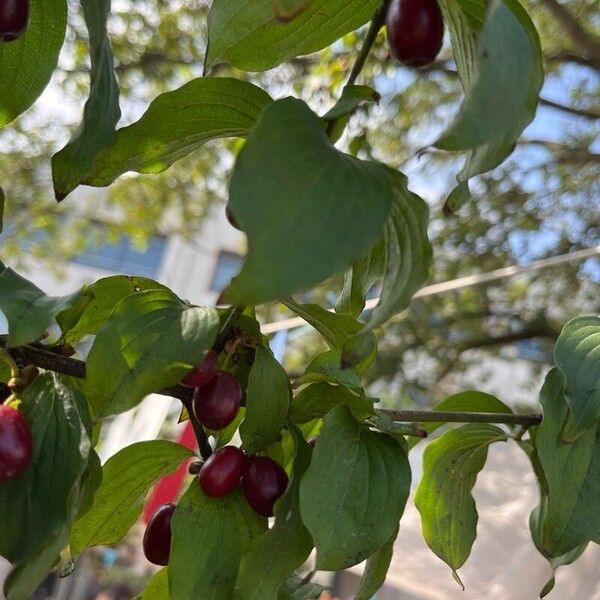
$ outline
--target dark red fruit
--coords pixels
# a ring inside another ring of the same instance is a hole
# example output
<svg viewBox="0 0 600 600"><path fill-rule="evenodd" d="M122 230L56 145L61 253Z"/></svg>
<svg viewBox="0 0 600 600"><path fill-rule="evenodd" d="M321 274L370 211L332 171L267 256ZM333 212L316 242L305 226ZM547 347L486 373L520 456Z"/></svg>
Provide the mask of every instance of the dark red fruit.
<svg viewBox="0 0 600 600"><path fill-rule="evenodd" d="M211 380L202 386L195 389L193 400L193 410L196 417L201 424L210 429L215 430L223 429L235 419L241 403L242 393L240 386L236 378L228 372L217 371Z"/></svg>
<svg viewBox="0 0 600 600"><path fill-rule="evenodd" d="M6 42L16 40L24 34L28 26L29 20L29 0L0 0L0 41Z"/></svg>
<svg viewBox="0 0 600 600"><path fill-rule="evenodd" d="M404 65L416 67L428 65L435 59L442 46L444 30L444 26L441 12L436 0L392 0L387 14L386 21L390 51L395 58Z"/></svg>
<svg viewBox="0 0 600 600"><path fill-rule="evenodd" d="M21 412L10 406L0 404L0 482L14 478L20 474L30 465L33 451L33 441L30 426Z"/></svg>
<svg viewBox="0 0 600 600"><path fill-rule="evenodd" d="M233 214L229 206L226 206L225 210L225 214L228 221L231 225L233 227L236 229L241 231L241 229L237 220Z"/></svg>
<svg viewBox="0 0 600 600"><path fill-rule="evenodd" d="M144 554L149 561L157 565L165 566L169 563L171 540L171 519L176 507L175 504L170 503L159 506L148 522L144 535L143 544Z"/></svg>
<svg viewBox="0 0 600 600"><path fill-rule="evenodd" d="M205 494L211 497L221 497L231 492L238 484L243 474L246 463L246 457L242 450L234 446L224 446L213 453L206 462L202 468L199 475L199 482L201 487Z"/></svg>
<svg viewBox="0 0 600 600"><path fill-rule="evenodd" d="M184 385L191 387L199 387L210 381L215 374L215 367L216 369L218 355L214 350L210 350L206 355L200 364L185 376L181 383Z"/></svg>
<svg viewBox="0 0 600 600"><path fill-rule="evenodd" d="M268 457L252 456L248 460L246 469L244 473L242 482L244 494L249 504L257 513L267 517L273 515L273 507L277 499L281 497L287 488L288 481L288 477L284 469L277 463Z"/></svg>

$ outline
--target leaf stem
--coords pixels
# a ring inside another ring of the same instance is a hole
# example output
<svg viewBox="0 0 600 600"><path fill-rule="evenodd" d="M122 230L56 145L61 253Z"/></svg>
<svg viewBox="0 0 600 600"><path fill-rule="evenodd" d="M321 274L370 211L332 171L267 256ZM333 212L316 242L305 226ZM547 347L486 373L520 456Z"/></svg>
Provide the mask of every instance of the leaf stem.
<svg viewBox="0 0 600 600"><path fill-rule="evenodd" d="M383 0L373 15L367 34L353 67L346 85L353 85L361 72L365 64L370 52L379 32L384 24L391 0Z"/></svg>

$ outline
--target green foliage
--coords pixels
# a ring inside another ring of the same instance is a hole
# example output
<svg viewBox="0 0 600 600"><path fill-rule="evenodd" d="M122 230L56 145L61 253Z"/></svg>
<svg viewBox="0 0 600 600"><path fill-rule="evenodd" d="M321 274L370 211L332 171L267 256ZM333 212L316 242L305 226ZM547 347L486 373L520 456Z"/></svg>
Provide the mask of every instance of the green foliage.
<svg viewBox="0 0 600 600"><path fill-rule="evenodd" d="M240 600L278 600L282 586L289 576L306 561L313 547L312 539L300 516L299 495L300 482L311 461L311 451L297 428L291 428L295 451L291 480L286 492L275 506L275 525L252 543L247 553L242 559L236 587L236 597Z"/></svg>
<svg viewBox="0 0 600 600"><path fill-rule="evenodd" d="M250 454L263 450L280 437L281 430L286 423L291 394L289 379L283 367L279 364L270 351L259 347L256 350L254 362L250 372L246 394L246 409L244 419L240 427L240 436L242 440L244 449Z"/></svg>
<svg viewBox="0 0 600 600"><path fill-rule="evenodd" d="M30 0L30 23L27 31L22 38L9 44L0 43L0 80L2 84L0 91L0 128L9 123L31 106L40 95L48 83L56 67L60 51L64 41L67 18L67 0Z"/></svg>
<svg viewBox="0 0 600 600"><path fill-rule="evenodd" d="M372 554L390 538L402 514L410 489L410 469L405 452L401 446L387 435L371 431L357 422L346 407L340 406L331 411L325 418L310 466L300 485L300 506L303 521L311 533L317 550L316 567L321 570L340 570L362 562Z"/></svg>
<svg viewBox="0 0 600 600"><path fill-rule="evenodd" d="M142 594L138 595L134 600L170 600L169 591L168 569L165 568L160 570L151 577Z"/></svg>
<svg viewBox="0 0 600 600"><path fill-rule="evenodd" d="M208 49L205 61L205 70L226 61L242 70L259 71L269 69L299 55L308 54L326 47L342 36L361 26L370 18L378 4L377 0L313 0L307 9L287 24L277 23L273 13L273 0L261 0L251 3L240 0L213 0L208 17Z"/></svg>
<svg viewBox="0 0 600 600"><path fill-rule="evenodd" d="M498 441L506 441L508 437L504 431L495 426L484 424L470 424L449 431L436 440L428 444L423 457L423 474L415 496L415 504L421 515L423 534L428 545L454 572L463 565L469 555L476 536L476 529L478 517L471 491L474 486L478 474L485 465L489 445Z"/></svg>
<svg viewBox="0 0 600 600"><path fill-rule="evenodd" d="M193 456L192 452L178 444L162 440L135 443L122 450L107 461L102 470L103 474L102 482L95 496L92 507L76 521L73 527L70 543L73 555L77 556L85 549L92 546L113 544L122 539L132 527L141 514L145 497L156 481L175 470L182 461Z"/></svg>
<svg viewBox="0 0 600 600"><path fill-rule="evenodd" d="M135 123L117 131L116 143L98 155L84 179L84 184L96 186L107 186L124 173L131 171L142 173L159 173L168 168L173 162L182 158L212 139L246 136L271 100L268 94L259 88L249 83L228 78L199 78L191 81L176 90L162 94L153 101L144 115Z"/></svg>
<svg viewBox="0 0 600 600"><path fill-rule="evenodd" d="M570 411L568 420L562 433L563 440L573 441L590 429L596 429L600 418L600 364L598 360L598 350L600 346L600 318L593 316L582 316L569 321L564 327L557 340L554 353L556 364L564 375L566 383L565 399Z"/></svg>
<svg viewBox="0 0 600 600"><path fill-rule="evenodd" d="M392 199L392 189L384 167L376 163L361 161L340 152L331 144L318 117L300 100L286 98L270 105L250 134L243 150L238 157L230 185L230 206L243 231L247 233L249 250L247 259L241 272L226 290L225 297L232 303L253 304L276 299L317 284L332 274L341 271L366 252L378 236L389 211ZM255 177L267 167L276 177Z"/></svg>
<svg viewBox="0 0 600 600"><path fill-rule="evenodd" d="M21 408L32 430L34 445L32 464L19 478L0 483L0 521L4 524L0 530L0 554L17 566L29 564L39 583L43 578L42 570L48 570L62 548L56 539L68 540L68 525L74 521L78 513L79 486L87 466L91 447L90 434L91 425L84 398L78 393L68 388L54 375L48 373L38 377L23 394Z"/></svg>
<svg viewBox="0 0 600 600"><path fill-rule="evenodd" d="M398 534L398 527L387 541L373 554L367 560L361 581L354 600L371 600L379 589L385 582L388 570L392 560L394 543Z"/></svg>
<svg viewBox="0 0 600 600"><path fill-rule="evenodd" d="M111 5L111 0L81 0L89 35L91 66L91 77L89 98L85 105L82 123L67 146L54 155L52 162L55 194L58 200L62 199L78 185L88 172L96 156L104 149L114 144L116 140L115 129L121 114L119 103L119 89L113 67L113 57L108 37L107 22Z"/></svg>
<svg viewBox="0 0 600 600"><path fill-rule="evenodd" d="M259 537L267 528L267 521L252 511L239 490L221 498L209 498L203 494L195 480L181 499L175 512L171 524L173 537L169 570L169 585L171 597L178 598L211 598L215 600L231 600L241 558L248 550L253 540Z"/></svg>
<svg viewBox="0 0 600 600"><path fill-rule="evenodd" d="M70 319L77 320L77 315L82 312L93 297L85 290L61 297L49 297L32 283L16 273L10 268L4 268L0 273L0 308L6 317L9 325L8 347L20 346L35 341L42 336L55 319L59 322L68 315Z"/></svg>
<svg viewBox="0 0 600 600"><path fill-rule="evenodd" d="M189 370L199 362L215 340L219 325L218 312L213 308L195 308L187 306L171 292L166 290L146 290L127 297L116 307L110 319L99 331L89 354L86 387L88 398L96 416L103 417L122 412L136 405L148 394L178 383Z"/></svg>

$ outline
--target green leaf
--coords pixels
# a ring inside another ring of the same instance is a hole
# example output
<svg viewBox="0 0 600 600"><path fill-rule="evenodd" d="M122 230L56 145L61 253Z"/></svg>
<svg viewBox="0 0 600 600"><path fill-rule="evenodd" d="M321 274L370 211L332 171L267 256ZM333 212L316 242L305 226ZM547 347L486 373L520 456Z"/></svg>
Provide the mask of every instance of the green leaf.
<svg viewBox="0 0 600 600"><path fill-rule="evenodd" d="M427 204L417 195L409 191L406 178L402 173L387 169L394 192L391 211L384 228L385 266L380 300L368 324L369 330L383 323L395 314L405 309L409 304L414 294L427 280L432 259L432 248L427 235L429 212Z"/></svg>
<svg viewBox="0 0 600 600"><path fill-rule="evenodd" d="M34 381L22 394L22 403L20 407L32 430L34 445L32 464L18 478L0 483L0 554L14 564L22 563L43 553L46 559L45 548L53 545L54 541L72 521L77 514L73 499L78 497L79 481L87 466L91 445L87 429L89 422L84 398L61 383L57 376L47 373L37 377Z"/></svg>
<svg viewBox="0 0 600 600"><path fill-rule="evenodd" d="M332 350L342 351L340 362L344 367L354 366L358 372L363 373L374 360L377 352L377 339L373 333L369 332L362 335L358 335L363 329L364 325L348 314L340 314L331 312L315 304L299 304L291 299L285 299L281 301L284 304L316 329L324 338Z"/></svg>
<svg viewBox="0 0 600 600"><path fill-rule="evenodd" d="M267 529L267 521L252 510L239 489L222 498L209 498L203 494L195 480L181 499L172 519L172 539L169 578L170 593L172 598L192 598L218 600L232 600L241 557L246 553L251 543Z"/></svg>
<svg viewBox="0 0 600 600"><path fill-rule="evenodd" d="M568 441L573 441L583 434L590 427L596 429L600 418L600 318L595 316L583 316L574 318L565 325L556 342L554 354L556 364L563 374L566 381L566 393L565 398L570 410L569 418L563 433L563 438Z"/></svg>
<svg viewBox="0 0 600 600"><path fill-rule="evenodd" d="M27 31L23 37L13 42L0 44L0 114L0 128L10 122L30 107L40 95L48 83L56 67L60 51L64 41L67 18L67 0L30 0L30 21Z"/></svg>
<svg viewBox="0 0 600 600"><path fill-rule="evenodd" d="M253 542L242 559L236 587L236 598L240 600L278 600L278 592L289 576L306 561L313 547L312 538L301 520L299 508L299 493L300 481L311 462L311 451L297 428L290 428L294 441L295 452L291 479L286 492L274 507L275 523L273 527Z"/></svg>
<svg viewBox="0 0 600 600"><path fill-rule="evenodd" d="M143 277L120 275L116 275L100 279L85 288L88 293L93 296L93 300L86 306L84 311L71 314L73 309L68 310L61 314L58 321L63 333L61 339L65 344L74 344L86 336L95 334L106 322L119 302L129 296L145 290L157 289L168 290L165 286L155 281Z"/></svg>
<svg viewBox="0 0 600 600"><path fill-rule="evenodd" d="M69 528L66 524L59 532L51 537L37 553L26 561L16 566L5 582L4 589L6 600L30 600L34 597L34 593L38 587L45 579L68 542L68 532Z"/></svg>
<svg viewBox="0 0 600 600"><path fill-rule="evenodd" d="M473 390L467 390L452 395L445 399L434 408L435 411L462 412L485 412L502 414L505 413L513 413L512 409L494 396L484 392ZM446 422L430 422L422 424L422 428L430 435L439 428L447 424ZM408 442L411 447L420 442L419 439Z"/></svg>
<svg viewBox="0 0 600 600"><path fill-rule="evenodd" d="M143 592L134 598L134 600L170 600L169 590L168 569L164 568L157 572L152 576Z"/></svg>
<svg viewBox="0 0 600 600"><path fill-rule="evenodd" d="M450 128L435 144L440 148L454 151L469 150L465 166L458 177L459 185L450 197L452 210L467 198L468 190L466 182L472 176L490 170L502 162L513 150L517 138L534 117L544 76L540 41L534 26L526 11L517 0L495 0L491 3L482 28L481 17L486 3L463 0L452 2L445 0L441 4L445 20L449 28L458 69L466 92L466 98L456 120Z"/></svg>
<svg viewBox="0 0 600 600"><path fill-rule="evenodd" d="M370 556L388 540L397 527L410 490L410 468L406 454L400 445L387 435L371 431L356 421L347 407L339 406L331 411L325 418L318 442L313 452L312 462L301 483L300 490L301 518L311 533L317 549L316 568L320 570L341 570L357 564Z"/></svg>
<svg viewBox="0 0 600 600"><path fill-rule="evenodd" d="M83 310L85 306L91 299L91 295L84 290L62 297L56 297L46 296L43 291L27 280L16 273L9 267L0 272L0 308L7 319L9 328L8 347L20 346L36 340L43 335L55 319L60 320L62 312L71 309L70 314L74 314L78 311Z"/></svg>
<svg viewBox="0 0 600 600"><path fill-rule="evenodd" d="M273 10L276 17L279 21L284 22L290 21L296 17L302 12L308 8L312 1L313 0L273 0Z"/></svg>
<svg viewBox="0 0 600 600"><path fill-rule="evenodd" d="M297 576L293 576L284 583L279 591L278 600L318 600L321 598L322 594L327 588L319 584L312 582L303 583L303 580Z"/></svg>
<svg viewBox="0 0 600 600"><path fill-rule="evenodd" d="M451 430L429 444L425 450L423 458L423 475L415 494L415 504L421 515L422 529L425 540L434 553L450 566L454 573L462 566L468 557L475 539L478 516L471 492L475 484L477 476L485 464L489 445L498 441L505 441L509 438L506 433L497 427L487 424L468 424L456 429Z"/></svg>
<svg viewBox="0 0 600 600"><path fill-rule="evenodd" d="M302 388L293 399L290 410L290 419L297 424L306 423L314 419L325 415L334 408L341 405L348 407L356 419L362 420L375 413L372 400L342 385L334 386L324 382L317 382Z"/></svg>
<svg viewBox="0 0 600 600"><path fill-rule="evenodd" d="M255 360L251 369L246 394L246 408L245 417L240 427L240 434L245 451L249 454L254 454L266 448L280 437L282 429L286 423L291 397L290 381L284 369L277 361L270 350L258 347L255 354Z"/></svg>
<svg viewBox="0 0 600 600"><path fill-rule="evenodd" d="M544 476L541 501L536 519L540 528L533 536L539 550L548 558L556 558L570 553L581 544L600 537L600 434L597 426L586 429L574 443L565 443L562 437L563 428L568 417L568 406L565 399L564 380L559 370L553 369L548 373L540 394L540 399L543 409L543 419L535 438L535 447Z"/></svg>
<svg viewBox="0 0 600 600"><path fill-rule="evenodd" d="M243 231L247 233L249 250L247 259L241 272L224 292L228 301L235 304L254 304L287 296L296 291L315 285L335 273L343 270L368 251L381 232L392 202L392 187L385 167L376 163L361 161L338 151L330 142L319 119L303 101L287 98L270 105L248 137L247 143L238 157L231 180L229 204ZM257 173L263 173L268 164L268 172L277 176L257 177Z"/></svg>
<svg viewBox="0 0 600 600"><path fill-rule="evenodd" d="M381 236L373 248L364 256L356 261L349 270L345 272L343 287L335 307L337 313L347 313L357 318L363 311L368 293L383 274L384 269L385 251L384 236Z"/></svg>
<svg viewBox="0 0 600 600"><path fill-rule="evenodd" d="M334 143L340 139L350 119L351 114L360 106L366 102L379 102L380 96L376 91L368 86L358 85L348 85L343 88L341 96L334 106L323 116L323 120L327 123L327 131L330 138Z"/></svg>
<svg viewBox="0 0 600 600"><path fill-rule="evenodd" d="M178 444L163 440L154 440L134 444L122 450L107 461L103 468L103 479L94 499L91 509L80 517L74 524L71 539L71 549L75 556L90 546L113 544L122 539L135 523L141 513L146 495L155 482L164 476L175 471L183 460L190 458L193 454L190 450Z"/></svg>
<svg viewBox="0 0 600 600"><path fill-rule="evenodd" d="M147 290L127 297L116 307L109 321L99 331L88 356L86 390L96 416L103 417L125 411L136 405L148 394L178 383L193 366L199 363L206 351L211 348L219 328L219 318L216 309L208 307L190 307L181 302L175 295L167 290Z"/></svg>
<svg viewBox="0 0 600 600"><path fill-rule="evenodd" d="M394 543L399 531L398 526L390 538L368 559L361 579L360 585L354 600L371 600L375 597L376 593L382 586L385 582L388 570L392 560Z"/></svg>
<svg viewBox="0 0 600 600"><path fill-rule="evenodd" d="M252 71L261 71L269 69L297 56L311 53L322 49L366 23L371 17L378 4L378 0L313 0L308 8L287 24L278 23L273 14L273 0L259 0L252 2L241 0L213 0L208 18L208 31L209 41L205 64L205 71L219 63L227 62L243 70Z"/></svg>
<svg viewBox="0 0 600 600"><path fill-rule="evenodd" d="M104 187L108 185L125 172L158 173L167 169L171 164L187 155L213 139L246 136L271 100L268 94L251 83L229 78L197 78L177 89L160 95L151 104L140 120L127 127L117 130L117 142L98 156L84 182L88 185Z"/></svg>
<svg viewBox="0 0 600 600"><path fill-rule="evenodd" d="M115 129L121 115L119 104L119 89L113 66L113 57L107 31L107 20L110 13L111 0L81 0L89 36L91 67L89 97L84 108L83 121L69 143L52 158L52 168L55 193L57 200L61 200L77 187L89 171L96 156L102 151L115 143L116 139Z"/></svg>
<svg viewBox="0 0 600 600"><path fill-rule="evenodd" d="M315 356L306 368L304 373L295 383L299 385L315 382L325 382L342 385L352 388L360 388L361 384L361 375L354 367L341 367L341 353L338 351L331 350Z"/></svg>

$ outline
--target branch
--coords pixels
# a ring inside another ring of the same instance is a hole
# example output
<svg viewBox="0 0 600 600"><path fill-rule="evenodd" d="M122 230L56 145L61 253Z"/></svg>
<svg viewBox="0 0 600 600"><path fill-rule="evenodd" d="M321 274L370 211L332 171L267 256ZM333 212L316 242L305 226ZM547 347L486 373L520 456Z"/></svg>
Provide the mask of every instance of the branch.
<svg viewBox="0 0 600 600"><path fill-rule="evenodd" d="M600 71L600 40L595 36L584 28L574 15L566 8L556 0L542 0L542 2L553 16L563 27L575 45L582 50L589 59L594 68Z"/></svg>
<svg viewBox="0 0 600 600"><path fill-rule="evenodd" d="M590 109L579 108L565 105L542 97L540 98L539 104L546 107L551 108L577 116L593 120L600 119L600 112Z"/></svg>
<svg viewBox="0 0 600 600"><path fill-rule="evenodd" d="M465 423L474 422L516 424L527 426L535 425L541 421L541 415L537 414L520 415L510 414L455 412L427 411L419 410L392 410L382 409L391 419L401 422L458 422ZM78 378L85 378L85 363L79 360L62 356L45 348L29 345L13 349L9 349L9 353L17 360L59 373ZM191 407L193 389L178 385L155 392L159 394L180 399L188 410L192 424L197 435L202 457L207 458L210 454L210 448L206 440L206 435L201 425L195 421Z"/></svg>
<svg viewBox="0 0 600 600"><path fill-rule="evenodd" d="M530 145L539 146L551 152L555 157L557 162L574 164L587 163L600 163L600 153L592 152L585 148L576 148L560 143L547 140L535 139L520 139L517 145Z"/></svg>
<svg viewBox="0 0 600 600"><path fill-rule="evenodd" d="M544 60L549 63L571 63L590 68L595 69L594 63L587 58L573 52L566 50L561 50L544 56Z"/></svg>
<svg viewBox="0 0 600 600"><path fill-rule="evenodd" d="M347 83L348 86L354 84L362 70L379 32L385 23L386 15L392 0L383 0L375 12L372 18L369 29L356 61L353 67Z"/></svg>
<svg viewBox="0 0 600 600"><path fill-rule="evenodd" d="M467 350L507 344L535 338L546 338L555 341L559 332L555 332L546 327L540 327L527 329L514 333L507 334L502 336L490 337L476 339L462 343L458 351L461 353Z"/></svg>

